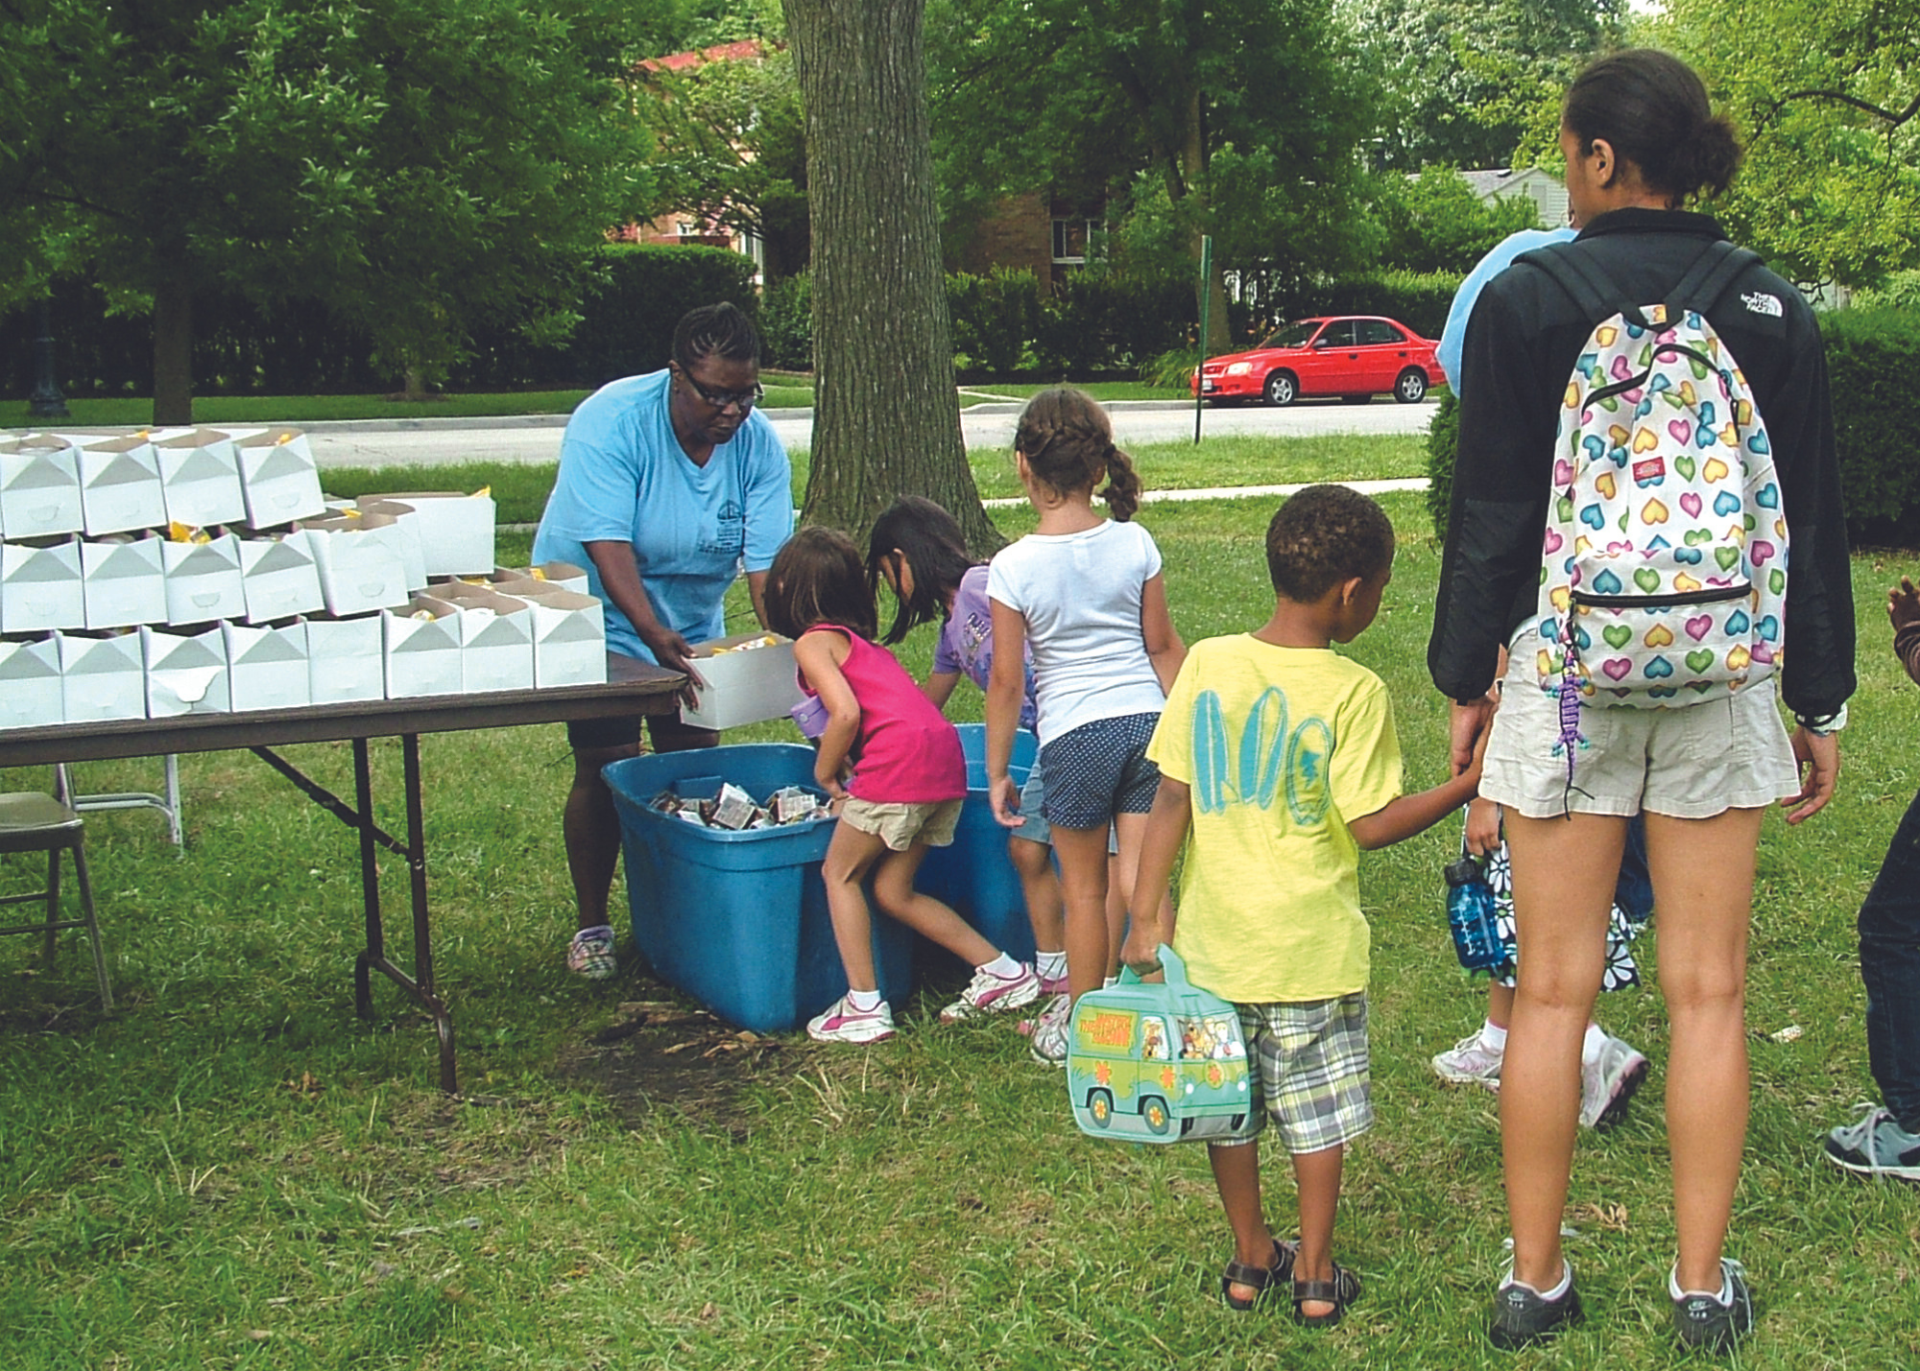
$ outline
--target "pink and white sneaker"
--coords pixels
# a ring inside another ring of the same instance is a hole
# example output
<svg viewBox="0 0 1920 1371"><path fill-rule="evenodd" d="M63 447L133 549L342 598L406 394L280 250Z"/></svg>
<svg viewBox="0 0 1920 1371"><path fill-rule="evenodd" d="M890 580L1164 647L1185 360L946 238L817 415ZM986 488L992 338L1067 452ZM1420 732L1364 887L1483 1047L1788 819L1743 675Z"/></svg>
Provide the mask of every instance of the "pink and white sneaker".
<svg viewBox="0 0 1920 1371"><path fill-rule="evenodd" d="M844 995L825 1011L808 1022L807 1029L809 1037L817 1041L859 1044L870 1043L892 1036L895 1029L890 1007L884 999L871 1011L861 1011L854 1008Z"/></svg>
<svg viewBox="0 0 1920 1371"><path fill-rule="evenodd" d="M1012 1010L1034 1002L1040 994L1040 981L1030 965L1022 964L1017 976L1002 978L983 968L977 969L971 981L957 1000L942 1010L939 1016L941 1023L950 1023L984 1014Z"/></svg>

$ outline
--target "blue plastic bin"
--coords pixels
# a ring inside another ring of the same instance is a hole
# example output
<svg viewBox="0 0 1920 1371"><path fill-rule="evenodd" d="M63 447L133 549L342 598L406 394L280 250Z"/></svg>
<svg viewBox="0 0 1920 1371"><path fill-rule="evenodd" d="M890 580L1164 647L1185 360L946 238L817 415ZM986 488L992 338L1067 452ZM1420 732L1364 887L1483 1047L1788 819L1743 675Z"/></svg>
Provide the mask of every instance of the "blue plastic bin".
<svg viewBox="0 0 1920 1371"><path fill-rule="evenodd" d="M958 725L968 768L968 793L952 846L930 850L916 879L916 888L950 905L987 939L1015 959L1032 962L1036 952L1022 887L1008 854L1009 830L995 822L988 796L986 766L986 732L984 724ZM1037 745L1030 731L1016 731L1009 772L1016 784L1023 784L1035 760Z"/></svg>
<svg viewBox="0 0 1920 1371"><path fill-rule="evenodd" d="M612 763L603 772L620 816L633 939L659 975L735 1025L758 1032L791 1031L831 1004L848 989L827 911L821 865L835 824L828 821L738 833L706 828L647 807L663 789L687 796L715 795L724 779L762 800L784 785L814 787L812 748L785 744L752 744L635 757ZM913 933L876 910L873 917L875 962L881 991L898 1008L912 991Z"/></svg>

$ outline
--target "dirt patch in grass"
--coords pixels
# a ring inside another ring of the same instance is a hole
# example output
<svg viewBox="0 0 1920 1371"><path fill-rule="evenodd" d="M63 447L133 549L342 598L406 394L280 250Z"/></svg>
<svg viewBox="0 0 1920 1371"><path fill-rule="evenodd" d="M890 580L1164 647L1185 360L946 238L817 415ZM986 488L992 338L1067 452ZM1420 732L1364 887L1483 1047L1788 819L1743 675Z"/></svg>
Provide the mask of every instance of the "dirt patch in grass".
<svg viewBox="0 0 1920 1371"><path fill-rule="evenodd" d="M741 1102L742 1091L758 1080L793 1069L785 1040L737 1029L704 1010L676 1001L643 985L635 989L643 997L621 1003L613 1021L586 1035L558 1064L562 1076L594 1086L630 1127L650 1121L663 1109L687 1121L745 1138L753 1115Z"/></svg>

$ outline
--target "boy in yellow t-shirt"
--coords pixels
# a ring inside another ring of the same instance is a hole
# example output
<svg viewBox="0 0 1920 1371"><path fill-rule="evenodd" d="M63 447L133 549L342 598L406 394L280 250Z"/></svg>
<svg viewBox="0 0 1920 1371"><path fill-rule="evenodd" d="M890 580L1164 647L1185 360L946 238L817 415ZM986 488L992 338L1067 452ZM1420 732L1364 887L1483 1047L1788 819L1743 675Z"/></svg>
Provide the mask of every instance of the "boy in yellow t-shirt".
<svg viewBox="0 0 1920 1371"><path fill-rule="evenodd" d="M1478 789L1479 753L1468 771L1419 795L1401 794L1401 762L1386 685L1369 670L1334 653L1330 644L1350 642L1374 620L1390 577L1395 535L1376 502L1343 486L1321 485L1300 491L1275 514L1267 534L1267 560L1277 599L1271 618L1255 632L1196 643L1180 670L1147 753L1162 772L1134 890L1164 890L1183 840L1191 840L1179 892L1177 932L1159 927L1157 907L1135 908L1123 958L1144 969L1167 935L1186 962L1190 981L1236 1003L1265 1107L1293 1158L1302 1231L1298 1245L1276 1241L1263 1217L1256 1145L1263 1113L1252 1111L1248 1137L1210 1144L1210 1159L1237 1249L1221 1278L1222 1296L1234 1309L1251 1309L1279 1282L1291 1279L1294 1316L1311 1327L1336 1324L1361 1290L1357 1276L1333 1263L1331 1244L1345 1144L1372 1125L1366 1026L1369 934L1358 896L1358 853L1411 837L1459 809Z"/></svg>

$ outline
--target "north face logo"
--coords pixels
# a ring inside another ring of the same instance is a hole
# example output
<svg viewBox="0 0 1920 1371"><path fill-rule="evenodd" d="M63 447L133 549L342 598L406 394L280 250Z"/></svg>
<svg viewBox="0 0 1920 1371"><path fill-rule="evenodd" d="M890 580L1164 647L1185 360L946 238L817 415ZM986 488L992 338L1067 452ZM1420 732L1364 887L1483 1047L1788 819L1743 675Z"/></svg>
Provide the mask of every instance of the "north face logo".
<svg viewBox="0 0 1920 1371"><path fill-rule="evenodd" d="M1777 318L1782 317L1784 312L1783 305L1780 299L1772 294L1756 292L1740 297L1750 312Z"/></svg>

